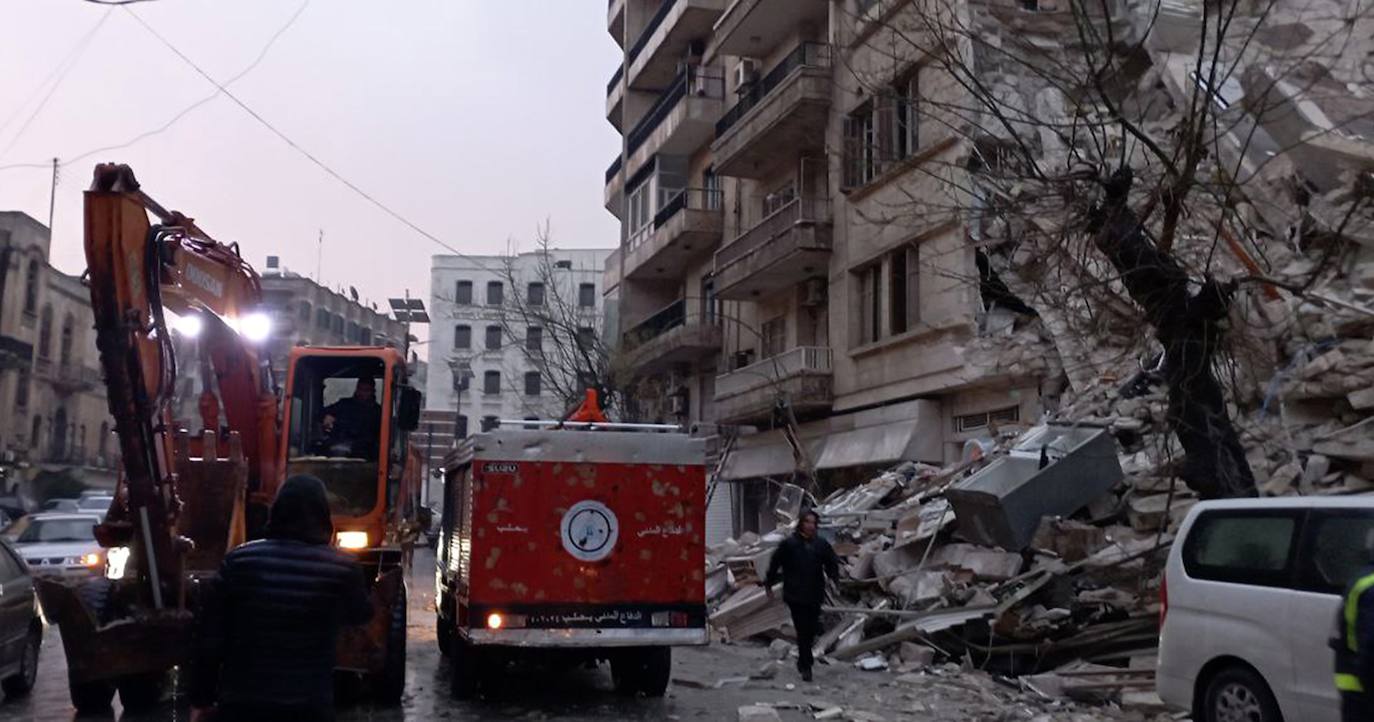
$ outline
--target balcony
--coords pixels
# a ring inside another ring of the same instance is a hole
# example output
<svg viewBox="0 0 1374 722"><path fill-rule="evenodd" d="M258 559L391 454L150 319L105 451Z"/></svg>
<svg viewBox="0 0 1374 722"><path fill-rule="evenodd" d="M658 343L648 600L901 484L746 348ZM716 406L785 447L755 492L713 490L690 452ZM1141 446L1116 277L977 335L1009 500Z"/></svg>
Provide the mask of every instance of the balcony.
<svg viewBox="0 0 1374 722"><path fill-rule="evenodd" d="M60 393L73 393L91 390L103 383L102 372L98 369L68 363L51 365L49 379L54 389Z"/></svg>
<svg viewBox="0 0 1374 722"><path fill-rule="evenodd" d="M617 67L607 85L607 96L606 107L607 119L618 131L622 131L624 102L627 91L623 79L623 65Z"/></svg>
<svg viewBox="0 0 1374 722"><path fill-rule="evenodd" d="M605 172L605 179L604 200L606 209L618 218L622 218L623 208L624 179L621 173L622 157L617 155Z"/></svg>
<svg viewBox="0 0 1374 722"><path fill-rule="evenodd" d="M607 23L609 32L619 45L623 47L624 41L625 9L626 11L627 0L609 0L608 7L608 19Z"/></svg>
<svg viewBox="0 0 1374 722"><path fill-rule="evenodd" d="M719 245L723 222L721 191L691 188L679 191L660 206L651 223L626 240L625 276L633 280L680 279L693 262L711 253Z"/></svg>
<svg viewBox="0 0 1374 722"><path fill-rule="evenodd" d="M674 78L671 84L645 114L626 135L626 147L631 173L635 171L656 154L677 155L689 155L711 140L715 123L723 111L724 80L719 71L708 67L685 66Z"/></svg>
<svg viewBox="0 0 1374 722"><path fill-rule="evenodd" d="M832 248L832 228L829 199L823 198L805 198L797 197L773 212L716 253L714 261L719 297L730 300L752 300L792 286L808 278L825 276Z"/></svg>
<svg viewBox="0 0 1374 722"><path fill-rule="evenodd" d="M802 154L824 150L827 117L831 96L830 47L824 44L802 43L752 86L716 124L716 140L713 147L718 172L724 175L749 178L761 178L770 175Z"/></svg>
<svg viewBox="0 0 1374 722"><path fill-rule="evenodd" d="M637 374L653 373L673 364L693 361L718 352L722 343L722 332L718 316L704 316L698 311L689 312L687 299L679 299L653 314L623 334L621 347L626 355L625 364Z"/></svg>
<svg viewBox="0 0 1374 722"><path fill-rule="evenodd" d="M726 423L741 423L769 416L779 395L786 397L796 413L829 409L833 399L831 380L832 368L832 350L827 347L799 347L716 377L715 385L715 400L718 419Z"/></svg>
<svg viewBox="0 0 1374 722"><path fill-rule="evenodd" d="M825 0L736 0L716 25L714 54L756 57L765 55L800 29L819 33L824 32L828 24L829 1Z"/></svg>
<svg viewBox="0 0 1374 722"><path fill-rule="evenodd" d="M694 41L703 40L711 35L713 26L724 10L727 0L664 0L627 52L629 88L643 90L658 90L667 86L676 74L679 61L689 55L689 47Z"/></svg>

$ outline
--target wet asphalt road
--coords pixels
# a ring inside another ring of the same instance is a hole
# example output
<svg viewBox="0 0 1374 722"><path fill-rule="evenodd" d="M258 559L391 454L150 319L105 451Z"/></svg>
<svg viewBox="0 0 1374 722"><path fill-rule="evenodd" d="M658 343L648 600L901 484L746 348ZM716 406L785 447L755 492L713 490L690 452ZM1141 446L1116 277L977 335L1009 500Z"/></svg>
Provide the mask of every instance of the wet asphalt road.
<svg viewBox="0 0 1374 722"><path fill-rule="evenodd" d="M433 608L433 557L429 550L418 551L409 581L411 606L409 621L407 690L400 708L375 708L365 703L339 706L339 719L348 721L524 719L597 720L734 720L738 706L760 700L759 690L729 689L701 689L676 683L664 699L624 698L612 693L609 668L576 669L555 673L542 672L514 675L480 701L460 702L451 698L448 689L449 667L436 647ZM38 682L30 697L0 702L0 720L73 720L75 716L69 701L64 657L58 629L50 626L44 635ZM676 650L673 677L711 680L734 674L747 674L761 662L766 650L715 647ZM114 710L102 718L135 722L189 719L189 712L183 700L174 698L152 714L123 715L116 698Z"/></svg>

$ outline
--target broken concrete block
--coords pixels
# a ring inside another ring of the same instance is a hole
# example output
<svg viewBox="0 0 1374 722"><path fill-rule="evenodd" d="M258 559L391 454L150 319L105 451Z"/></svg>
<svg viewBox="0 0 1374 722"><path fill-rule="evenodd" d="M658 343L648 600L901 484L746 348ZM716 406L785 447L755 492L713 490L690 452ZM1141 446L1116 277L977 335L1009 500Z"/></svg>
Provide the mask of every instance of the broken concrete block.
<svg viewBox="0 0 1374 722"><path fill-rule="evenodd" d="M817 720L823 720L840 719L844 713L843 708L836 706L830 706L815 710L813 702L813 710L814 708L813 718Z"/></svg>
<svg viewBox="0 0 1374 722"><path fill-rule="evenodd" d="M899 647L899 657L904 664L912 664L924 667L933 664L936 652L935 650L929 647L912 642L902 642Z"/></svg>
<svg viewBox="0 0 1374 722"><path fill-rule="evenodd" d="M886 670L889 666L887 660L880 655L872 655L858 660L854 665L859 669L865 671L877 671Z"/></svg>
<svg viewBox="0 0 1374 722"><path fill-rule="evenodd" d="M1348 435L1344 437L1338 437L1313 444L1313 451L1326 456L1365 462L1374 461L1374 439L1368 438L1352 438Z"/></svg>
<svg viewBox="0 0 1374 722"><path fill-rule="evenodd" d="M1367 410L1374 409L1374 386L1360 390L1351 392L1346 397L1353 409L1360 410Z"/></svg>
<svg viewBox="0 0 1374 722"><path fill-rule="evenodd" d="M748 705L737 708L738 722L782 722L778 712L771 707L760 705Z"/></svg>
<svg viewBox="0 0 1374 722"><path fill-rule="evenodd" d="M916 606L942 597L948 591L949 583L945 574L938 571L922 571L901 576L891 580L888 589L901 600L903 608L912 608Z"/></svg>
<svg viewBox="0 0 1374 722"><path fill-rule="evenodd" d="M792 653L793 645L786 641L781 639L775 639L769 645L769 649L775 659L780 660L786 659Z"/></svg>
<svg viewBox="0 0 1374 722"><path fill-rule="evenodd" d="M1281 496L1292 490L1294 483L1303 473L1303 469L1295 462L1288 462L1273 471L1266 482L1260 485L1260 489L1265 495L1274 496Z"/></svg>
<svg viewBox="0 0 1374 722"><path fill-rule="evenodd" d="M1089 556L1107 545L1105 529L1071 520L1047 518L1043 520L1032 541L1031 546L1037 549L1043 549L1054 552L1067 562L1076 562Z"/></svg>

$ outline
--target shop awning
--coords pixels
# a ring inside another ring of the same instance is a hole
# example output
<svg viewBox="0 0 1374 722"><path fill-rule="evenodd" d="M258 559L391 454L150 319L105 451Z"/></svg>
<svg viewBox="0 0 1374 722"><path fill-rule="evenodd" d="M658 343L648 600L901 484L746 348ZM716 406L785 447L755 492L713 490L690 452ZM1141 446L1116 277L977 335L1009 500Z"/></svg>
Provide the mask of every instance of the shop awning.
<svg viewBox="0 0 1374 722"><path fill-rule="evenodd" d="M847 430L835 430L828 435L822 452L816 462L817 469L830 469L865 465L890 464L905 460L915 460L939 463L942 459L940 416L938 405L927 401L917 401L901 405L900 409L886 409L852 415L854 427Z"/></svg>
<svg viewBox="0 0 1374 722"><path fill-rule="evenodd" d="M719 477L724 481L767 476L790 476L796 468L793 451L780 430L739 437L726 460ZM823 452L824 439L819 437L803 440L813 461Z"/></svg>

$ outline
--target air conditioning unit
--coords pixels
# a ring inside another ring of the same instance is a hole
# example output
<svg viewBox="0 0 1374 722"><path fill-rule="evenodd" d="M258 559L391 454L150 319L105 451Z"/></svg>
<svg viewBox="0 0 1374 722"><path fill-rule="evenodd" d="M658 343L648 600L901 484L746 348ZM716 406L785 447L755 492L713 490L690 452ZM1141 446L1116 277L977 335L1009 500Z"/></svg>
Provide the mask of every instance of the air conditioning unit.
<svg viewBox="0 0 1374 722"><path fill-rule="evenodd" d="M755 60L747 58L741 58L735 66L735 84L738 90L746 88L757 79L758 70L758 66Z"/></svg>
<svg viewBox="0 0 1374 722"><path fill-rule="evenodd" d="M826 279L820 278L813 278L805 281L802 294L801 305L808 307L814 307L826 305L828 288Z"/></svg>

